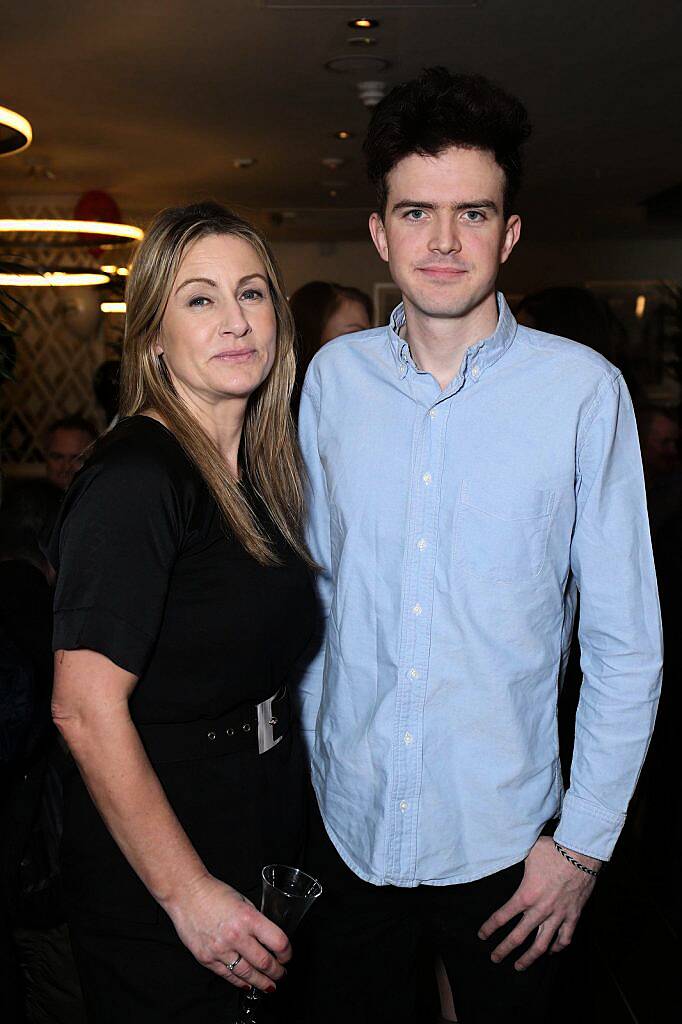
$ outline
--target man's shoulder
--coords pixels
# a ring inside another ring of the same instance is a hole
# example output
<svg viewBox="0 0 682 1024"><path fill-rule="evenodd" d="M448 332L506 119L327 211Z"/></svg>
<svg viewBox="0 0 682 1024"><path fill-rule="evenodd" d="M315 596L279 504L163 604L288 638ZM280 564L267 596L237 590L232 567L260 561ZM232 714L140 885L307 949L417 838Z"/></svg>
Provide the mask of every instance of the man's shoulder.
<svg viewBox="0 0 682 1024"><path fill-rule="evenodd" d="M558 364L567 372L571 372L598 383L608 380L615 381L620 375L621 371L600 353L586 345L565 337L550 334L520 325L517 330L516 343L530 350L539 357L546 357L548 361Z"/></svg>
<svg viewBox="0 0 682 1024"><path fill-rule="evenodd" d="M373 360L386 352L387 342L387 326L383 326L340 336L325 344L316 354L310 364L310 368L318 377L322 378L337 368L340 363L347 363L349 359L356 361Z"/></svg>

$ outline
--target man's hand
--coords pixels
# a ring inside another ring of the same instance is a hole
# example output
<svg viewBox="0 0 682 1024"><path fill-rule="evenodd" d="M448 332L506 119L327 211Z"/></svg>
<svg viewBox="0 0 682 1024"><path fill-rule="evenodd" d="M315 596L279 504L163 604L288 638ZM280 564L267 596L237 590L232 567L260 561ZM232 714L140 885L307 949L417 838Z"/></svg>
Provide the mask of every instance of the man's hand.
<svg viewBox="0 0 682 1024"><path fill-rule="evenodd" d="M481 939L488 939L501 927L519 914L524 915L511 932L492 952L491 959L498 963L520 945L536 927L538 933L532 945L515 963L515 969L524 970L548 950L552 953L559 952L569 945L582 910L595 885L595 878L573 866L560 854L551 838L541 836L527 855L523 880L514 895L483 924L478 934ZM567 852L590 868L598 869L601 862L567 849Z"/></svg>

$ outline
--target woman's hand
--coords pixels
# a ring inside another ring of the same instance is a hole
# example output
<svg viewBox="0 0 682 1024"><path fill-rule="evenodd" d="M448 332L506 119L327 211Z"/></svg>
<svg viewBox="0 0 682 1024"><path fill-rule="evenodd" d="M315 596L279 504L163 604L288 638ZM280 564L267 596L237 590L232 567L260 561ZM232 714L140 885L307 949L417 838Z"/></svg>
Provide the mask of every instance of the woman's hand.
<svg viewBox="0 0 682 1024"><path fill-rule="evenodd" d="M252 903L233 888L210 875L206 875L191 886L186 888L178 901L165 907L180 938L200 964L229 981L238 988L253 986L265 992L274 992L276 983L285 973L283 965L290 960L292 953L289 941L285 933L257 910ZM232 971L227 965L240 958Z"/></svg>

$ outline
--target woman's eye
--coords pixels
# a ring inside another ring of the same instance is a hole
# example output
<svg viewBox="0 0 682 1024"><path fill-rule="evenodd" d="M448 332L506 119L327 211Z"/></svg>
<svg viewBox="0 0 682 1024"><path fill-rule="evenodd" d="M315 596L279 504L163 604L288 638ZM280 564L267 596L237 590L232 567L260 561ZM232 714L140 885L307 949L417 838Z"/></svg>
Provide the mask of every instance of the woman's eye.
<svg viewBox="0 0 682 1024"><path fill-rule="evenodd" d="M191 299L188 304L191 307L202 307L209 303L210 299L205 296L198 296Z"/></svg>
<svg viewBox="0 0 682 1024"><path fill-rule="evenodd" d="M248 301L262 298L263 294L260 290L256 289L248 289L242 293L241 298Z"/></svg>

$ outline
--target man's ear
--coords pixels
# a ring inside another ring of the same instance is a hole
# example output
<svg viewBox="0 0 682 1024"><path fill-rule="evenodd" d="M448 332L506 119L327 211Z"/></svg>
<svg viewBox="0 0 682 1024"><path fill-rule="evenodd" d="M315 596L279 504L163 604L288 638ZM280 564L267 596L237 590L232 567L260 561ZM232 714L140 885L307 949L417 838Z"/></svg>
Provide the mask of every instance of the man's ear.
<svg viewBox="0 0 682 1024"><path fill-rule="evenodd" d="M519 240L521 231L521 219L517 214L513 214L509 218L506 225L505 232L500 253L500 263L503 264L507 261L513 249Z"/></svg>
<svg viewBox="0 0 682 1024"><path fill-rule="evenodd" d="M389 255L389 251L385 228L382 218L377 212L373 212L370 216L369 221L369 230L374 244L381 258L388 263Z"/></svg>

